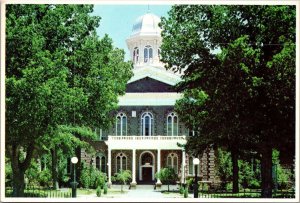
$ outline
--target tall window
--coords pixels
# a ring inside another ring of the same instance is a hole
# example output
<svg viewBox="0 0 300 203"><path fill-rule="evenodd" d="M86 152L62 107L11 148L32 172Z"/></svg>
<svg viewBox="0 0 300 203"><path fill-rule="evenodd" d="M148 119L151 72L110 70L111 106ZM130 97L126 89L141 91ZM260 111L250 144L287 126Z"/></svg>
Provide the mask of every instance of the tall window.
<svg viewBox="0 0 300 203"><path fill-rule="evenodd" d="M173 112L171 113L167 116L167 135L170 136L178 136L178 116Z"/></svg>
<svg viewBox="0 0 300 203"><path fill-rule="evenodd" d="M118 155L117 153L116 160L116 172L119 172L121 170L127 170L127 158L125 154L123 153L119 153Z"/></svg>
<svg viewBox="0 0 300 203"><path fill-rule="evenodd" d="M153 50L151 46L147 45L144 49L144 60L145 64L146 62L150 62L153 58Z"/></svg>
<svg viewBox="0 0 300 203"><path fill-rule="evenodd" d="M178 157L176 153L170 153L167 157L167 167L172 168L174 169L176 174L178 173Z"/></svg>
<svg viewBox="0 0 300 203"><path fill-rule="evenodd" d="M139 55L139 51L138 47L135 47L133 53L133 61L134 63L138 62Z"/></svg>
<svg viewBox="0 0 300 203"><path fill-rule="evenodd" d="M106 159L104 155L102 154L98 154L96 157L96 168L102 172L105 173L106 171L106 162L105 158Z"/></svg>
<svg viewBox="0 0 300 203"><path fill-rule="evenodd" d="M127 134L127 119L126 114L121 112L122 113L118 113L116 119L116 135L119 136L126 136Z"/></svg>
<svg viewBox="0 0 300 203"><path fill-rule="evenodd" d="M151 113L147 112L146 112L142 114L141 121L141 127L142 135L145 136L152 136L153 134L153 115Z"/></svg>

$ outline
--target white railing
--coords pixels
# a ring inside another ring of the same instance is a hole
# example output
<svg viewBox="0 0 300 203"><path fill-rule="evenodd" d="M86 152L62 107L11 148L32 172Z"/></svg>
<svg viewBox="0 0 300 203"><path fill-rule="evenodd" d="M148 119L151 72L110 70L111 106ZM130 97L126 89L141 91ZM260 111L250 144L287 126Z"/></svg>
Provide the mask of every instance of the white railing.
<svg viewBox="0 0 300 203"><path fill-rule="evenodd" d="M108 140L174 140L172 141L177 140L186 140L186 136L185 135L181 136L117 136L109 135L108 138Z"/></svg>

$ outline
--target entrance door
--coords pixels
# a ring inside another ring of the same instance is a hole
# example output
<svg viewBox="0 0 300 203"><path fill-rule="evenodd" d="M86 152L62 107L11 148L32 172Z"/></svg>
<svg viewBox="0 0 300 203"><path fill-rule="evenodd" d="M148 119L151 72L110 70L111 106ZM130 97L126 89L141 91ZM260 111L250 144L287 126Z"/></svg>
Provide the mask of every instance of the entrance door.
<svg viewBox="0 0 300 203"><path fill-rule="evenodd" d="M142 177L143 181L148 182L148 181L151 182L152 180L152 167L143 167L142 170Z"/></svg>

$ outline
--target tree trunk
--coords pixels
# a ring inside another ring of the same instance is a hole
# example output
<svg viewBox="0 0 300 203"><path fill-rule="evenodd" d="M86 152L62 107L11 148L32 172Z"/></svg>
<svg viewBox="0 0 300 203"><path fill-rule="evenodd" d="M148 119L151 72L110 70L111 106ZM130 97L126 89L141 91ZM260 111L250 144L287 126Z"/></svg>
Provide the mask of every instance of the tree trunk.
<svg viewBox="0 0 300 203"><path fill-rule="evenodd" d="M12 196L15 197L24 197L24 193L25 185L24 179L25 171L20 170L16 169L14 169L13 172L13 192Z"/></svg>
<svg viewBox="0 0 300 203"><path fill-rule="evenodd" d="M25 172L28 168L30 165L31 160L33 155L34 148L33 144L27 147L26 153L26 157L24 161L22 162L20 162L20 146L14 145L12 145L11 150L11 160L12 172L13 172L12 176L13 188L13 192L12 196L15 197L24 197L25 182L24 178Z"/></svg>
<svg viewBox="0 0 300 203"><path fill-rule="evenodd" d="M54 189L59 189L58 177L58 173L57 158L57 150L55 146L54 149L51 150L52 160L52 180Z"/></svg>
<svg viewBox="0 0 300 203"><path fill-rule="evenodd" d="M233 178L232 193L238 193L239 191L239 175L238 158L238 154L236 149L232 149L231 152L232 164Z"/></svg>
<svg viewBox="0 0 300 203"><path fill-rule="evenodd" d="M261 171L262 185L261 184L262 190L261 196L264 198L271 198L272 196L272 148L270 147L265 147L263 151L262 152Z"/></svg>

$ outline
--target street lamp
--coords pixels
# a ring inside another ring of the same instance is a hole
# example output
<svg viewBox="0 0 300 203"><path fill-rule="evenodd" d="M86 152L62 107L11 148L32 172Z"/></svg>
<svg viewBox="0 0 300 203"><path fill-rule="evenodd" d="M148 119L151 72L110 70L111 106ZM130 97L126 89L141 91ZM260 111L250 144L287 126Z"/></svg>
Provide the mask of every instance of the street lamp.
<svg viewBox="0 0 300 203"><path fill-rule="evenodd" d="M194 158L193 161L194 168L195 174L194 189L194 198L198 198L198 185L197 176L198 166L200 162L201 161L197 158Z"/></svg>
<svg viewBox="0 0 300 203"><path fill-rule="evenodd" d="M76 196L76 190L78 182L77 184L76 179L76 173L75 166L78 162L78 158L77 157L73 157L72 156L71 161L73 165L74 171L74 178L72 183L71 181L72 191L72 197L75 198Z"/></svg>

